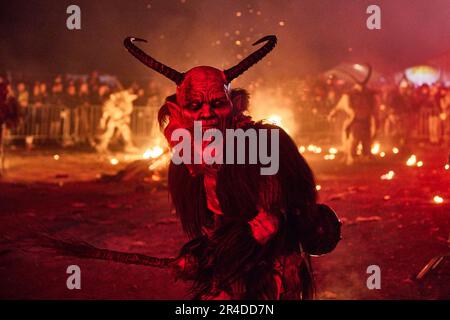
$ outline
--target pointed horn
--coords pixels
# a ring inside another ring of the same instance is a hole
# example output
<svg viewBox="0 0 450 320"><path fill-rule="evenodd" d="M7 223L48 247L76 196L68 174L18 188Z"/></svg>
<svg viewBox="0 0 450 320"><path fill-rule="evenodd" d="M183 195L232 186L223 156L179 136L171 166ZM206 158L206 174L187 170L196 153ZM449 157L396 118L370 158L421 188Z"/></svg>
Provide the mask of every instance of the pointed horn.
<svg viewBox="0 0 450 320"><path fill-rule="evenodd" d="M277 42L276 36L272 35L268 35L255 42L253 45L256 45L265 42L264 46L259 49L251 54L235 66L224 71L227 81L230 82L239 76L267 55L275 46Z"/></svg>
<svg viewBox="0 0 450 320"><path fill-rule="evenodd" d="M183 81L184 75L181 73L175 70L156 60L147 54L139 48L132 42L136 41L143 42L147 42L146 40L138 38L132 37L127 37L124 41L124 45L127 50L136 58L141 62L150 68L158 72L174 82L178 85Z"/></svg>

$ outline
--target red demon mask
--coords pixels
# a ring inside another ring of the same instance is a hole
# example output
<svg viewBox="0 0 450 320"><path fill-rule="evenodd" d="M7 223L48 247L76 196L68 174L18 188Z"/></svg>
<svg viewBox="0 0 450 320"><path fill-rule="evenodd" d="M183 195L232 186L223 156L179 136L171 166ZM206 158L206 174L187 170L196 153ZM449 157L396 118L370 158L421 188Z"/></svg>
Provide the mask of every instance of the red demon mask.
<svg viewBox="0 0 450 320"><path fill-rule="evenodd" d="M230 82L239 76L264 57L275 47L277 40L275 36L271 35L262 38L253 44L255 45L266 42L262 47L250 55L235 66L224 71L208 66L203 66L195 67L184 73L181 73L167 66L148 55L132 42L137 41L147 42L145 40L137 38L129 37L124 40L124 44L127 50L142 63L165 76L177 84L176 95L176 105L170 102L172 109L179 109L177 110L171 110L171 117L176 112L180 114L185 126L189 126L194 121L201 121L204 129L213 128L223 129L226 125L227 120L231 118L233 111L233 106L230 97Z"/></svg>

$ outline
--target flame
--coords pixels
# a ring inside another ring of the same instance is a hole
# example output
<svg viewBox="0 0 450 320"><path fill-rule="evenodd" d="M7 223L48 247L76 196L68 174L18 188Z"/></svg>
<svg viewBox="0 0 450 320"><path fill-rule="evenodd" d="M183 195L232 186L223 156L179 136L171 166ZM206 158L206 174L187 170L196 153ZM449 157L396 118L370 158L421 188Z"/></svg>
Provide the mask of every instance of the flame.
<svg viewBox="0 0 450 320"><path fill-rule="evenodd" d="M371 153L374 154L374 155L379 153L380 151L380 143L376 142L377 143L374 143L371 149Z"/></svg>
<svg viewBox="0 0 450 320"><path fill-rule="evenodd" d="M319 191L321 190L321 185L316 185L316 190Z"/></svg>
<svg viewBox="0 0 450 320"><path fill-rule="evenodd" d="M336 148L332 147L330 148L329 149L329 153L334 155L338 153L338 150Z"/></svg>
<svg viewBox="0 0 450 320"><path fill-rule="evenodd" d="M272 124L278 126L282 127L282 120L281 116L277 115L272 115L268 117L267 121Z"/></svg>
<svg viewBox="0 0 450 320"><path fill-rule="evenodd" d="M157 158L163 154L164 150L159 146L155 146L155 147L146 150L143 155L143 159L153 159Z"/></svg>
<svg viewBox="0 0 450 320"><path fill-rule="evenodd" d="M442 204L444 201L444 200L441 196L437 195L436 194L433 198L434 203L438 204Z"/></svg>
<svg viewBox="0 0 450 320"><path fill-rule="evenodd" d="M306 147L304 146L300 146L298 149L300 153L304 153L306 151Z"/></svg>
<svg viewBox="0 0 450 320"><path fill-rule="evenodd" d="M450 165L448 164L447 163L444 167L445 170L449 170L450 169Z"/></svg>
<svg viewBox="0 0 450 320"><path fill-rule="evenodd" d="M252 104L251 102L249 113L252 114L254 119L259 120L265 119L272 123L281 127L289 134L294 136L298 132L299 126L294 113L294 101L285 94L283 88L280 86L276 88L255 88L253 92L251 92L252 98Z"/></svg>
<svg viewBox="0 0 450 320"><path fill-rule="evenodd" d="M415 165L417 161L417 158L414 154L410 156L406 163L407 166L413 166Z"/></svg>
<svg viewBox="0 0 450 320"><path fill-rule="evenodd" d="M56 153L53 157L53 159L57 161L58 160L60 159L60 156L57 154Z"/></svg>
<svg viewBox="0 0 450 320"><path fill-rule="evenodd" d="M395 174L394 171L390 170L392 171L390 171L387 173L381 176L381 180L392 180Z"/></svg>
<svg viewBox="0 0 450 320"><path fill-rule="evenodd" d="M110 159L110 163L115 166L116 165L119 163L119 160L115 158L111 158L113 159Z"/></svg>
<svg viewBox="0 0 450 320"><path fill-rule="evenodd" d="M324 157L325 160L333 160L335 159L335 155L333 154L326 154Z"/></svg>
<svg viewBox="0 0 450 320"><path fill-rule="evenodd" d="M394 154L398 154L399 153L399 149L397 147L393 147L392 150L392 151Z"/></svg>
<svg viewBox="0 0 450 320"><path fill-rule="evenodd" d="M380 152L379 156L380 154L380 157L384 158L382 157L385 157L386 154L384 153L386 152Z"/></svg>
<svg viewBox="0 0 450 320"><path fill-rule="evenodd" d="M417 167L422 167L423 165L423 161L418 161L417 163Z"/></svg>
<svg viewBox="0 0 450 320"><path fill-rule="evenodd" d="M308 145L307 150L314 153L318 154L322 152L322 148L314 145L313 144L309 144L311 145Z"/></svg>

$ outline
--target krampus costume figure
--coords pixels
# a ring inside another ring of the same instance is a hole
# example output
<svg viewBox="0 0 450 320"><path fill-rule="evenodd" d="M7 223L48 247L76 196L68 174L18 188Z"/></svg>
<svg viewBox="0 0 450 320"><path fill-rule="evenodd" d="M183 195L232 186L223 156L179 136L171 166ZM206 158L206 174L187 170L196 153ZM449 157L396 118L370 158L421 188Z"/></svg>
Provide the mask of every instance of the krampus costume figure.
<svg viewBox="0 0 450 320"><path fill-rule="evenodd" d="M342 111L348 116L344 122L343 127L343 145L347 155L347 164L352 164L357 155L357 148L361 142L363 156L370 157L371 153L372 131L374 131L374 121L373 117L375 110L375 92L366 87L371 77L372 73L372 65L366 64L368 71L364 80L360 81L350 73L344 72L356 82L353 88L347 93L343 94L339 101L329 114L329 119L333 118L338 111Z"/></svg>
<svg viewBox="0 0 450 320"><path fill-rule="evenodd" d="M132 141L131 129L130 128L131 116L133 109L133 101L137 99L137 95L130 93L129 90L121 90L110 95L109 99L105 101L102 107L102 116L100 120L100 128L103 132L99 138L100 142L96 147L97 151L102 152L106 152L111 140L115 134L121 136L124 142L126 152L136 152L137 150Z"/></svg>
<svg viewBox="0 0 450 320"><path fill-rule="evenodd" d="M192 291L194 299L305 299L313 297L313 281L309 254L320 255L332 251L340 238L340 223L333 211L326 206L317 204L316 186L312 172L289 136L279 127L254 121L243 113L247 110L249 96L244 89L230 89L230 82L260 60L274 48L277 40L275 36L266 36L254 44L265 43L261 48L230 69L223 71L207 66L196 67L185 73L181 73L157 61L138 48L133 42L145 40L127 37L124 43L129 52L147 66L162 74L177 84L176 94L168 97L159 112L159 121L171 146L171 133L178 128L192 130L195 121L201 121L203 129L214 128L223 131L227 129L256 129L279 130L279 170L275 175L265 176L260 174L261 164L224 164L216 165L194 164L169 164L169 187L172 200L185 232L191 240L183 246L178 257L171 259L162 259L97 249L83 244L71 247L72 252L81 256L164 267L170 265L177 271L180 278L193 281ZM62 244L67 252L68 245Z"/></svg>

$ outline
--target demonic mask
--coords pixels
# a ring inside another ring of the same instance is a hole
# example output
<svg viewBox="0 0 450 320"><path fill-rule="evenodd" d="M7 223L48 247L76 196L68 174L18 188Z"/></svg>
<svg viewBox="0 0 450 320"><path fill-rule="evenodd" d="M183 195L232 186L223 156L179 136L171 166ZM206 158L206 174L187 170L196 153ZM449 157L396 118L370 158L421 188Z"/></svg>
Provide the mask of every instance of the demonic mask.
<svg viewBox="0 0 450 320"><path fill-rule="evenodd" d="M277 40L275 36L271 35L262 38L252 45L256 45L265 42L264 46L253 53L232 68L222 71L213 67L205 66L195 67L184 73L181 73L159 62L142 51L132 42L137 41L147 42L145 40L137 38L129 37L124 40L124 44L127 50L142 63L160 73L176 83L177 87L176 94L176 103L168 101L169 106L171 113L171 118L177 113L181 116L178 120L180 126L188 127L192 125L194 121L201 121L204 130L212 128L225 129L233 114L233 105L230 96L230 82L239 76L260 60L266 55L275 47Z"/></svg>

